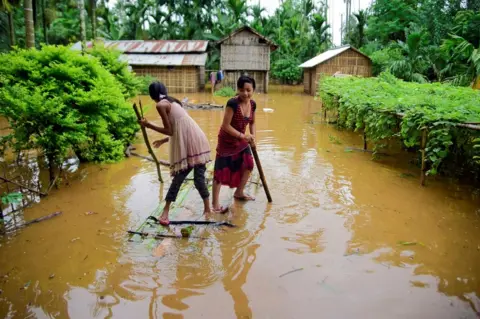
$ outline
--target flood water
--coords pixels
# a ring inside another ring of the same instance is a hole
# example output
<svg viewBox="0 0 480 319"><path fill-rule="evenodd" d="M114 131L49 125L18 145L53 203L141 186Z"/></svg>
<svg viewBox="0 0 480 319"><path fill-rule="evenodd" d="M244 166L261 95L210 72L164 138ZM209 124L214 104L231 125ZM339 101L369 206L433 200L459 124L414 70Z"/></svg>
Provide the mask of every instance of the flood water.
<svg viewBox="0 0 480 319"><path fill-rule="evenodd" d="M319 109L319 103L301 93L301 88L277 88L269 95L256 94L258 150L273 198L273 204L268 204L261 188L256 192L257 201L245 204L235 203L228 215L216 219L230 221L240 227L229 229L197 229L197 233L206 239L171 239L160 242L152 251L140 243L128 242L126 231L137 227L157 206L166 193L170 181L167 170L163 170L165 185L159 183L152 163L136 157L111 165L82 165L70 178L69 183L24 212L26 221L58 210L64 212L61 216L29 227L0 242L0 316L10 318L441 318L477 318L480 310L480 201L478 191L439 178L427 180L427 188L419 185L419 169L408 163L411 156L393 148L388 155L372 161L371 154L346 149L364 147L360 133L344 132L321 122L322 118L314 115ZM207 134L214 151L223 112L192 110L191 114ZM203 207L198 194L193 191L180 215L200 219ZM222 189L222 204L233 203L231 190ZM190 100L211 101L210 95L189 95ZM168 148L165 144L157 152L162 159L168 159ZM161 122L151 106L146 118ZM148 154L139 138L136 153ZM159 134L149 132L151 140L162 138ZM144 105L154 106L148 99L143 98ZM265 112L262 108L271 108L274 112ZM226 100L215 97L217 104Z"/></svg>

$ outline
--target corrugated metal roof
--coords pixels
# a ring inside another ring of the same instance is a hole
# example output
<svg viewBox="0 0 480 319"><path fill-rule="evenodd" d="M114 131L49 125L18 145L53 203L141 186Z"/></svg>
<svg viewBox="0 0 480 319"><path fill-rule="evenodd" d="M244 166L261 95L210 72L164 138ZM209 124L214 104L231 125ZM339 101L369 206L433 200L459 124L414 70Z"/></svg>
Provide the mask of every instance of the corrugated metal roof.
<svg viewBox="0 0 480 319"><path fill-rule="evenodd" d="M370 60L370 58L366 55L360 51L353 47L349 45L348 45L340 47L336 48L335 48L325 52L307 61L300 65L298 66L301 68L310 68L322 63L323 63L340 54L348 50L349 49L351 49L365 57Z"/></svg>
<svg viewBox="0 0 480 319"><path fill-rule="evenodd" d="M147 65L170 66L178 66L182 65L187 66L204 66L206 62L207 58L207 53L202 53L200 54L125 54L121 55L120 59L127 62L130 65Z"/></svg>
<svg viewBox="0 0 480 319"><path fill-rule="evenodd" d="M202 53L207 51L208 41L198 40L153 40L149 41L137 40L127 40L123 41L103 41L105 48L115 49L125 53L193 53L195 52ZM81 43L77 42L72 47L73 50L81 50ZM87 48L92 47L92 41L86 42Z"/></svg>
<svg viewBox="0 0 480 319"><path fill-rule="evenodd" d="M302 68L310 68L322 63L350 49L350 46L345 46L343 47L337 48L324 52L317 56L305 62L298 67Z"/></svg>

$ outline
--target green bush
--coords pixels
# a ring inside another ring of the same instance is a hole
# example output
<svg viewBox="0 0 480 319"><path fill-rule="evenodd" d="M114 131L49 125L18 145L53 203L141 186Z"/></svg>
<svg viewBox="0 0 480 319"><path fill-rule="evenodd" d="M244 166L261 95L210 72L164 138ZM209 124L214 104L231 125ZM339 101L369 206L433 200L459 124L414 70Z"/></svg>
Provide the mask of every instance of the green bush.
<svg viewBox="0 0 480 319"><path fill-rule="evenodd" d="M138 82L139 82L139 93L142 95L149 95L149 85L153 82L158 81L156 78L148 75L144 76L138 76L136 77Z"/></svg>
<svg viewBox="0 0 480 319"><path fill-rule="evenodd" d="M122 61L119 59L121 52L113 50L106 49L101 45L96 45L96 46L88 50L87 53L97 58L106 70L110 72L122 86L122 92L126 98L130 98L134 97L138 94L142 84L138 79L133 73L129 71L127 63ZM147 88L148 91L148 85Z"/></svg>
<svg viewBox="0 0 480 319"><path fill-rule="evenodd" d="M387 139L399 136L407 148L418 148L421 142L422 128L427 129L428 139L426 150L426 155L429 166L428 174L436 174L441 163L445 163L449 170L457 173L461 170L461 174L480 177L480 168L478 161L480 154L480 131L471 130L455 125L461 123L480 123L480 91L440 84L420 84L401 81L389 74L382 73L379 78L339 78L327 77L322 80L319 90L323 103L327 109L336 109L339 114L339 124L350 129L360 129L364 128L368 139L375 143L379 143ZM404 117L397 117L400 113Z"/></svg>
<svg viewBox="0 0 480 319"><path fill-rule="evenodd" d="M8 146L15 151L30 149L39 149L48 157L51 167L60 164L70 151L74 151L82 161L110 162L120 160L123 156L124 147L132 140L138 127L132 108L125 98L129 90L125 84L121 85L117 79L103 67L99 60L88 55L83 56L67 47L43 46L41 50L14 50L7 54L0 55L0 115L7 119L12 129L11 133L0 138L1 152ZM121 69L111 66L112 73L120 74L125 79L125 73ZM111 60L114 66L116 60Z"/></svg>
<svg viewBox="0 0 480 319"><path fill-rule="evenodd" d="M396 48L386 47L386 48L373 52L370 56L372 63L372 72L374 76L378 76L380 73L384 72L389 69L394 61L399 61L405 59L400 49Z"/></svg>
<svg viewBox="0 0 480 319"><path fill-rule="evenodd" d="M302 69L298 67L300 63L298 59L294 57L290 56L286 56L286 57L278 60L273 63L272 68L272 76L277 79L281 80L284 83L289 84L293 84L293 83L301 80L302 76Z"/></svg>
<svg viewBox="0 0 480 319"><path fill-rule="evenodd" d="M224 87L214 92L215 97L216 96L227 97L233 97L236 95L236 91L233 88L229 87Z"/></svg>

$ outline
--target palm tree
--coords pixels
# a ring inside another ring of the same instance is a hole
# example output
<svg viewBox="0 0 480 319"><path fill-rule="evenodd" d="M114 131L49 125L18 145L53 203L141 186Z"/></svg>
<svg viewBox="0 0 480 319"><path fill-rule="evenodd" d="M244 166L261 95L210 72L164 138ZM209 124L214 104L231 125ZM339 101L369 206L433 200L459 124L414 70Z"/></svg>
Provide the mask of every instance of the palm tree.
<svg viewBox="0 0 480 319"><path fill-rule="evenodd" d="M9 43L9 44L12 49L14 45L15 47L15 34L14 19L13 12L14 14L13 7L17 5L18 5L18 1L12 0L2 0L0 3L0 11L7 11L8 21Z"/></svg>
<svg viewBox="0 0 480 319"><path fill-rule="evenodd" d="M245 23L246 21L246 17L248 10L248 8L245 0L227 0L226 5L226 9L230 12L234 19L234 22L239 23Z"/></svg>
<svg viewBox="0 0 480 319"><path fill-rule="evenodd" d="M365 43L365 28L367 21L367 16L366 11L362 10L361 9L358 13L354 13L354 15L357 20L356 30L357 34L357 40L355 44L356 48L361 48Z"/></svg>
<svg viewBox="0 0 480 319"><path fill-rule="evenodd" d="M34 48L35 46L35 32L33 14L33 7L32 0L24 0L25 23L26 41L26 47L29 48Z"/></svg>
<svg viewBox="0 0 480 319"><path fill-rule="evenodd" d="M398 47L402 50L403 56L401 60L393 61L389 68L390 72L397 77L407 81L422 83L427 82L424 74L428 66L426 48L423 44L425 34L419 31L415 31L407 35L407 42L398 41Z"/></svg>

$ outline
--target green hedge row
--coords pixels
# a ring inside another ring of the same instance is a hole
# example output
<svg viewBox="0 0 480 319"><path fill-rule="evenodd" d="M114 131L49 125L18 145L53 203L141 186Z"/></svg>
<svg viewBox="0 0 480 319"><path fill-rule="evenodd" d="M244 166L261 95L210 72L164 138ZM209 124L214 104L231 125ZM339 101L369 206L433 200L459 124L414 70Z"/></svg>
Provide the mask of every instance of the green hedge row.
<svg viewBox="0 0 480 319"><path fill-rule="evenodd" d="M338 111L340 125L353 130L364 129L368 139L376 144L376 149L391 137L400 137L406 147L411 148L419 148L421 141L422 129L427 129L428 137L426 148L426 154L429 167L428 174L436 174L441 165L446 170L456 169L455 174L479 174L480 146L480 131L458 127L458 123L480 123L480 91L469 88L462 88L439 84L421 84L404 82L387 73L383 73L377 78L368 78L348 77L344 78L324 77L319 86L319 94L325 108Z"/></svg>

